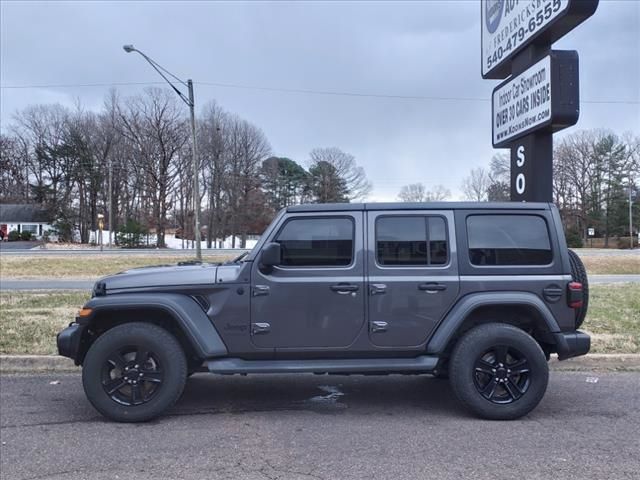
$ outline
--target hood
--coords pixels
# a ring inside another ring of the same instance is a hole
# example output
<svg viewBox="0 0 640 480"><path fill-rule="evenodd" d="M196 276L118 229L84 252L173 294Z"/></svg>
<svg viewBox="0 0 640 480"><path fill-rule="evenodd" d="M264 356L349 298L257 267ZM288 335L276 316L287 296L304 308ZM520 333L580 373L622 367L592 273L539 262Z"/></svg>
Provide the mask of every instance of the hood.
<svg viewBox="0 0 640 480"><path fill-rule="evenodd" d="M97 282L93 292L116 290L161 287L209 287L219 283L234 283L238 281L238 277L242 268L242 264L219 265L203 263L205 264L172 265L141 267L121 272L117 274L102 278Z"/></svg>
<svg viewBox="0 0 640 480"><path fill-rule="evenodd" d="M103 284L102 289L110 290L143 288L148 287L187 286L210 285L215 283L217 265L210 264L172 265L141 267L121 272L117 274L100 279L96 285Z"/></svg>

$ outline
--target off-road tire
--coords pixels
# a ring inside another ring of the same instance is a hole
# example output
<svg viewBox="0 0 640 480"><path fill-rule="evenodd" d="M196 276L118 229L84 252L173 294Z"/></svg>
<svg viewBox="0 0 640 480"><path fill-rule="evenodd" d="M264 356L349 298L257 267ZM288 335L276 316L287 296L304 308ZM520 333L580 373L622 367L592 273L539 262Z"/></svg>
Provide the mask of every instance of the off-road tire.
<svg viewBox="0 0 640 480"><path fill-rule="evenodd" d="M516 419L525 415L535 408L544 396L548 384L549 370L545 355L538 343L524 331L511 325L499 323L490 323L475 327L466 333L457 343L453 350L449 365L450 383L457 398L468 408L479 417L495 420L509 420ZM506 347L518 352L527 360L530 370L528 386L525 391L518 399L506 404L498 404L494 403L483 396L476 385L476 367L478 359L486 352L495 347Z"/></svg>
<svg viewBox="0 0 640 480"><path fill-rule="evenodd" d="M147 421L161 414L172 406L182 394L187 379L187 363L184 352L176 338L162 327L147 323L136 322L123 324L112 328L97 338L88 351L83 365L82 378L84 390L91 404L105 417L120 422L140 422ZM157 357L162 368L163 379L153 397L146 403L139 405L123 405L115 401L108 395L103 386L103 369L108 357L115 351L126 346L138 346L149 350Z"/></svg>
<svg viewBox="0 0 640 480"><path fill-rule="evenodd" d="M584 264L578 255L573 250L568 250L571 269L571 274L573 280L582 284L583 296L583 305L579 308L575 309L575 329L579 328L583 323L587 313L589 298L589 289L588 278Z"/></svg>

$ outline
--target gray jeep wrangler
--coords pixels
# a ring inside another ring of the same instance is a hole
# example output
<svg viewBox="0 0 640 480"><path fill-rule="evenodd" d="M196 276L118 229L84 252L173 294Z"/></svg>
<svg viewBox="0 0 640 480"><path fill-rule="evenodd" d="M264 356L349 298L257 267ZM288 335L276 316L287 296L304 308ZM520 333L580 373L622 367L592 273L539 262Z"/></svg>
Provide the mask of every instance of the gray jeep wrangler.
<svg viewBox="0 0 640 480"><path fill-rule="evenodd" d="M189 374L199 371L226 374L280 373L353 374L428 374L449 378L456 397L478 416L491 419L514 419L529 413L541 400L548 384L550 353L556 353L561 360L589 352L590 337L577 330L585 317L588 297L586 272L579 258L567 248L556 206L543 203L369 203L291 206L279 213L251 252L224 264L186 262L179 265L139 268L104 278L95 283L92 298L80 311L74 323L57 335L58 351L83 366L82 379L87 397L97 410L113 420L133 422L148 420L170 408L182 393Z"/></svg>

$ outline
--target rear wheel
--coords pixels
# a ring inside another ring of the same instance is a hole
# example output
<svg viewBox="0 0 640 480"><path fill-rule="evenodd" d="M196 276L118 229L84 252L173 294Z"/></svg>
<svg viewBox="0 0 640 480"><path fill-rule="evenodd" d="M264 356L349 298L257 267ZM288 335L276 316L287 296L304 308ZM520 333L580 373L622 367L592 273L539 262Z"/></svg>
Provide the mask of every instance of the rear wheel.
<svg viewBox="0 0 640 480"><path fill-rule="evenodd" d="M458 399L477 415L489 419L515 419L527 414L536 407L544 395L548 382L548 366L544 353L536 341L524 331L508 324L492 323L479 326L466 333L459 341L453 351L449 368L451 385Z"/></svg>
<svg viewBox="0 0 640 480"><path fill-rule="evenodd" d="M165 330L153 324L139 323L130 323L114 327L99 337L90 348L85 358L82 375L84 390L89 400L98 411L108 418L123 422L135 422L146 421L159 415L174 404L183 391L187 375L187 363L183 350L175 337Z"/></svg>

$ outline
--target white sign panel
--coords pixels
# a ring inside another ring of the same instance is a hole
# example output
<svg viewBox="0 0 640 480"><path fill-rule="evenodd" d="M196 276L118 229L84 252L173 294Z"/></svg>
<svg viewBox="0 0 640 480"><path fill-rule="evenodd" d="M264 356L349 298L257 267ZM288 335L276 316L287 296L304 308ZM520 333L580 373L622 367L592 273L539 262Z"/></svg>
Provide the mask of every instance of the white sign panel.
<svg viewBox="0 0 640 480"><path fill-rule="evenodd" d="M552 118L551 99L551 57L547 56L513 79L494 89L492 97L493 107L493 146L504 143L542 125L549 124Z"/></svg>
<svg viewBox="0 0 640 480"><path fill-rule="evenodd" d="M588 229L588 236L595 236L595 229L591 227L589 228Z"/></svg>
<svg viewBox="0 0 640 480"><path fill-rule="evenodd" d="M482 73L483 77L496 68L504 66L507 60L530 40L546 29L557 17L565 12L569 5L569 0L481 0L481 27ZM505 78L511 72L507 70L498 75L491 78Z"/></svg>

